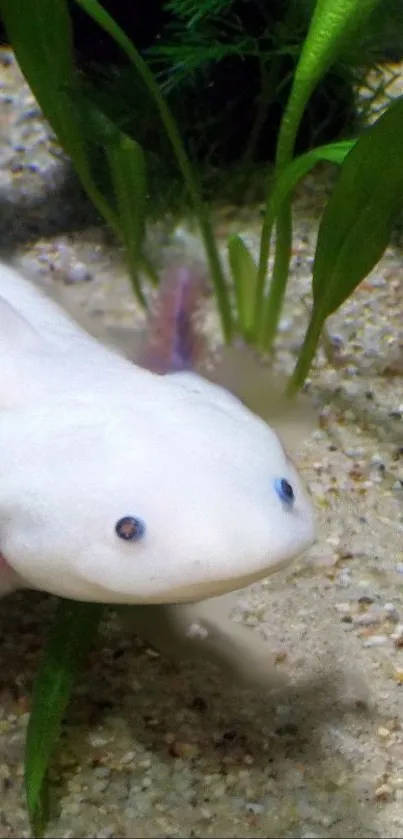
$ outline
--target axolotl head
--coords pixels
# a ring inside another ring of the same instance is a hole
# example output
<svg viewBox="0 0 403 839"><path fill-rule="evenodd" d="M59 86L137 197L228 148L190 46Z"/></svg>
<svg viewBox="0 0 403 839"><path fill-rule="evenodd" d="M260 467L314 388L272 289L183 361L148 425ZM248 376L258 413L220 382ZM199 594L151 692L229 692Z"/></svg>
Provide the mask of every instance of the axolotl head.
<svg viewBox="0 0 403 839"><path fill-rule="evenodd" d="M40 365L41 396L0 411L0 552L3 560L24 585L73 599L114 603L173 603L197 601L243 587L278 570L310 546L316 536L312 506L297 471L275 432L230 392L189 370L159 375L138 367L102 347L98 362L94 346L71 345L53 355L50 337L45 350L31 348L29 359L30 382L35 375L35 364ZM27 361L21 366L21 393L28 392L23 383ZM89 371L84 368L90 356Z"/></svg>
<svg viewBox="0 0 403 839"><path fill-rule="evenodd" d="M154 603L196 601L242 587L281 568L308 547L315 537L312 508L297 472L273 430L224 392L217 401L199 393L191 393L179 383L169 388L168 399L161 393L159 417L146 409L137 412L135 404L97 406L89 405L38 409L2 423L2 442L6 451L1 468L0 511L1 550L8 563L28 585L69 598L114 603Z"/></svg>

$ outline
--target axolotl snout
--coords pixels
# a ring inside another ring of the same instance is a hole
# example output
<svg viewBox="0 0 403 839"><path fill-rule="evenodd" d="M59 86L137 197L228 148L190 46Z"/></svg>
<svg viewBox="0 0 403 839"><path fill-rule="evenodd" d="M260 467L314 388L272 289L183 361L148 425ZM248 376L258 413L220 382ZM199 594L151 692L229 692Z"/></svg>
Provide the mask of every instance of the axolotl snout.
<svg viewBox="0 0 403 839"><path fill-rule="evenodd" d="M0 266L0 593L24 586L80 600L131 604L194 602L239 589L278 570L310 546L316 537L313 509L297 471L275 432L231 393L186 368L162 375L133 363L118 352L98 341L13 267Z"/></svg>

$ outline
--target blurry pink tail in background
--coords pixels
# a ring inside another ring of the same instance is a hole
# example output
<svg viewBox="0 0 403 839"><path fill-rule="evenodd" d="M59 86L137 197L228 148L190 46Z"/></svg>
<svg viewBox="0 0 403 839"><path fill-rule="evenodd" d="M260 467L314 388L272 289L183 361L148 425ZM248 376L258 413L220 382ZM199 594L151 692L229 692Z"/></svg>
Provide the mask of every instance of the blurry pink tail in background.
<svg viewBox="0 0 403 839"><path fill-rule="evenodd" d="M195 369L207 352L207 344L200 327L200 312L201 304L208 288L206 269L202 266L193 264L189 266L172 265L166 268L161 278L155 302L151 309L147 335L138 363L158 374L163 374L177 371Z"/></svg>

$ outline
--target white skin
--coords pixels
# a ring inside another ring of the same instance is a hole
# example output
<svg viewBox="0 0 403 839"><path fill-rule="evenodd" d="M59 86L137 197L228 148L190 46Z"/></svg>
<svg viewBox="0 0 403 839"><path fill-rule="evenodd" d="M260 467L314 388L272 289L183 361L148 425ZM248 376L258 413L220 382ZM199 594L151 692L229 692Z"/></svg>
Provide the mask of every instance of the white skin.
<svg viewBox="0 0 403 839"><path fill-rule="evenodd" d="M311 545L315 537L314 513L299 476L275 432L229 392L191 372L159 376L135 365L91 336L12 267L0 266L0 530L0 594L21 587L30 587L68 598L117 604L167 604L194 603L239 589L282 568ZM135 541L121 540L115 530L116 523L127 515L142 521L145 533ZM290 503L278 489L281 478L292 486L294 498ZM221 640L229 622L228 613L215 623ZM182 606L187 625L198 616ZM201 609L208 625L208 606Z"/></svg>

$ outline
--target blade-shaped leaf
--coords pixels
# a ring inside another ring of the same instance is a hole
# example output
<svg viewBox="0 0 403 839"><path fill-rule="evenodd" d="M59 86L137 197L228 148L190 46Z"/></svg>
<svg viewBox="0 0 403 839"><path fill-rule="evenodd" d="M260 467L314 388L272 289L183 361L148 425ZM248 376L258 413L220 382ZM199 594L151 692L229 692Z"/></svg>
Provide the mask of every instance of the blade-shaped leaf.
<svg viewBox="0 0 403 839"><path fill-rule="evenodd" d="M327 204L320 223L313 272L314 309L320 310L323 319L338 308L379 260L388 243L394 218L403 200L403 97L401 97L361 136L341 167L339 179Z"/></svg>
<svg viewBox="0 0 403 839"><path fill-rule="evenodd" d="M333 63L348 40L350 40L380 0L317 0L308 32L304 42L294 75L291 91L280 129L277 152L277 163L280 169L290 161L295 139L304 109L317 84Z"/></svg>
<svg viewBox="0 0 403 839"><path fill-rule="evenodd" d="M381 0L317 0L309 31L303 46L294 79L294 88L304 88L307 84L309 92L305 91L305 96L311 94L313 85L317 83L328 69L340 52L340 48L344 49L346 44L359 29Z"/></svg>
<svg viewBox="0 0 403 839"><path fill-rule="evenodd" d="M284 200L289 196L300 180L308 174L313 168L317 164L324 161L336 164L341 165L355 144L355 140L342 141L315 148L296 158L287 166L280 176L271 193L269 201L270 212L273 219L275 219Z"/></svg>
<svg viewBox="0 0 403 839"><path fill-rule="evenodd" d="M142 250L145 231L145 225L147 194L147 182L145 158L142 148L131 138L119 132L117 140L105 148L110 165L112 179L116 196L122 234L126 248L126 254L130 270L131 277L136 295L145 306L145 301L138 273L142 258Z"/></svg>
<svg viewBox="0 0 403 839"><path fill-rule="evenodd" d="M254 308L256 288L257 271L257 267L251 254L244 242L238 235L231 235L228 240L228 249L229 261L234 285L237 304L237 309L239 325L242 333L245 337L249 336L253 326Z"/></svg>
<svg viewBox="0 0 403 839"><path fill-rule="evenodd" d="M375 6L381 0L317 0L312 18L294 74L290 95L281 121L276 152L275 181L292 161L295 142L304 110L315 88L345 46L346 40L351 38ZM286 198L277 216L276 221L277 234L275 248L275 257L270 296L265 307L265 317L259 319L259 311L266 278L272 229L273 225L268 214L265 215L262 231L258 275L258 289L256 309L256 326L262 347L269 349L275 336L285 293L291 256L292 228L291 206Z"/></svg>
<svg viewBox="0 0 403 839"><path fill-rule="evenodd" d="M296 158L283 170L270 191L265 213L264 228L262 232L262 243L264 239L264 230L271 230L278 216L285 201L289 199L294 189L299 182L317 163L325 161L337 164L341 164L354 145L356 141L342 141L325 145L312 150ZM260 342L262 347L266 346L265 342L267 326L273 314L274 300L276 289L272 287L263 309L263 297L265 274L259 265L255 302L254 325L257 331L261 323Z"/></svg>
<svg viewBox="0 0 403 839"><path fill-rule="evenodd" d="M403 149L403 96L392 104L377 121L360 137L342 165L339 178L323 214L319 230L313 272L313 311L301 351L289 387L289 392L293 393L301 386L309 370L325 320L333 312L343 303L380 259L389 241L392 227L396 214L403 202L403 168L401 164Z"/></svg>
<svg viewBox="0 0 403 839"><path fill-rule="evenodd" d="M78 670L95 637L104 608L103 604L84 603L60 599L46 643L42 662L35 680L30 718L27 732L25 766L25 783L28 809L31 827L35 836L42 836L48 817L47 794L47 772L52 754L59 737L62 719L71 696Z"/></svg>

